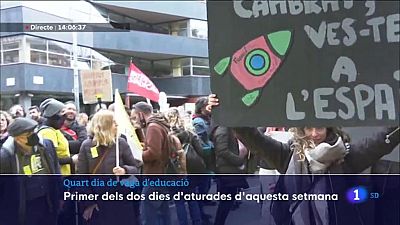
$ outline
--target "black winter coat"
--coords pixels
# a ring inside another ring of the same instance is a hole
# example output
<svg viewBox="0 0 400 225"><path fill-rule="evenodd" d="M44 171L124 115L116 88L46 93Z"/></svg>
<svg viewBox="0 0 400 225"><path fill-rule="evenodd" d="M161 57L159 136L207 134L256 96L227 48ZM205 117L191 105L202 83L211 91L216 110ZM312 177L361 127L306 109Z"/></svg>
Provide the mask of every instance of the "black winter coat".
<svg viewBox="0 0 400 225"><path fill-rule="evenodd" d="M25 218L26 208L26 191L27 185L29 185L31 181L30 177L26 176L16 176L0 175L0 224L19 224L22 218L29 221L29 218ZM61 176L41 176L48 182L47 187L51 187L46 190L50 205L50 209L56 214L59 209L59 201L62 200L63 187ZM8 145L6 142L0 151L0 173L5 174L18 174L17 159L14 153L15 149L10 151L5 149L6 146L11 146L12 144ZM49 169L51 174L60 174L60 170L57 157L54 146L50 140L44 139L41 145L45 147L49 164ZM9 136L7 142L14 142L13 138Z"/></svg>
<svg viewBox="0 0 400 225"><path fill-rule="evenodd" d="M239 157L239 148L238 141L235 136L232 129L227 127L217 126L213 131L212 136L212 140L214 144L215 153L216 161L216 169L217 173L224 174L235 174L242 173L245 171L239 168L244 164L245 160Z"/></svg>

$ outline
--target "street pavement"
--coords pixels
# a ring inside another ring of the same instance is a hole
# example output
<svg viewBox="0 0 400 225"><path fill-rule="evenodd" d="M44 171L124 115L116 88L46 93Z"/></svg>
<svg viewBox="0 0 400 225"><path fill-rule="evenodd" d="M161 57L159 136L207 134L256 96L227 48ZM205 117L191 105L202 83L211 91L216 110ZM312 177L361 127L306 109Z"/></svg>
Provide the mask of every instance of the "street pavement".
<svg viewBox="0 0 400 225"><path fill-rule="evenodd" d="M264 225L263 221L264 221L261 217L261 205L254 201L242 201L238 209L231 210L227 218L225 225ZM260 184L258 176L251 176L246 178L248 182L250 187L244 191L247 193L260 193ZM211 215L210 224L213 224L218 205L213 206L204 206L205 213ZM172 225L179 225L176 213L175 207L172 203L170 207L172 218ZM212 185L209 193L216 193L216 183L212 181ZM187 216L190 222L190 215Z"/></svg>

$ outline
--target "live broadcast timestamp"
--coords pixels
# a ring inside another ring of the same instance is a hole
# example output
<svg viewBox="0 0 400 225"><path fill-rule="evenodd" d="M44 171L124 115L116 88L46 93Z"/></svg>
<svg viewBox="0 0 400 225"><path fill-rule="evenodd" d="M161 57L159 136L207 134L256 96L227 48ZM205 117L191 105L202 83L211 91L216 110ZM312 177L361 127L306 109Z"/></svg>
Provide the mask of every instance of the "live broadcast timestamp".
<svg viewBox="0 0 400 225"><path fill-rule="evenodd" d="M76 32L80 31L82 32L87 31L88 33L89 29L89 26L86 24L64 24L66 23L61 24L57 24L53 23L55 24L30 24L25 25L25 31L34 31L38 32L42 31L49 32Z"/></svg>
<svg viewBox="0 0 400 225"><path fill-rule="evenodd" d="M0 28L1 32L129 32L129 30L123 29L113 29L111 25L107 23L0 23Z"/></svg>

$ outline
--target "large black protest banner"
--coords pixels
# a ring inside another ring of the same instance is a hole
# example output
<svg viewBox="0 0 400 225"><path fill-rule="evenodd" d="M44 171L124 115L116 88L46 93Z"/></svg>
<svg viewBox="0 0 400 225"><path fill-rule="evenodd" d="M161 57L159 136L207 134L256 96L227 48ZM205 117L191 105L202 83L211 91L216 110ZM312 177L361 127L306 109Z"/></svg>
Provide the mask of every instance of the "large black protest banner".
<svg viewBox="0 0 400 225"><path fill-rule="evenodd" d="M212 92L218 95L221 104L212 112L216 122L228 126L328 126L332 125L357 126L399 125L399 44L400 34L399 1L283 1L264 0L266 1L207 1L209 32L209 50Z"/></svg>

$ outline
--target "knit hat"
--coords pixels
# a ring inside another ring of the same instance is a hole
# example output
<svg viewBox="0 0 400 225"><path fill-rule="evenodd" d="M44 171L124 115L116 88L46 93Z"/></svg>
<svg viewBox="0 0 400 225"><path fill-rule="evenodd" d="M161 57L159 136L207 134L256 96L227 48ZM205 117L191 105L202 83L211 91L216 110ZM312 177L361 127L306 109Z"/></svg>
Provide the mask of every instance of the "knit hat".
<svg viewBox="0 0 400 225"><path fill-rule="evenodd" d="M151 114L153 112L153 108L152 105L149 104L145 102L137 102L137 103L133 105L132 109L134 109L140 112L142 112L146 114Z"/></svg>
<svg viewBox="0 0 400 225"><path fill-rule="evenodd" d="M10 136L14 137L19 135L28 131L33 131L38 124L37 122L33 120L28 118L24 118L20 117L21 118L16 118L9 126L7 129L8 132Z"/></svg>
<svg viewBox="0 0 400 225"><path fill-rule="evenodd" d="M40 105L40 109L42 113L43 117L49 118L61 112L65 107L65 105L61 102L53 98L51 98L44 100Z"/></svg>

